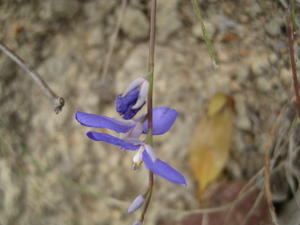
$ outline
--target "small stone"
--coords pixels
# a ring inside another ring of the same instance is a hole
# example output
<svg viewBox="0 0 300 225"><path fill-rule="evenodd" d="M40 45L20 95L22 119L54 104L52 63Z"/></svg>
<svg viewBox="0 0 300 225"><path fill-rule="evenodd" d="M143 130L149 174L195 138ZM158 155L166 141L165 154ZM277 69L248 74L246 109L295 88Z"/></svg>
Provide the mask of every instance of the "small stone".
<svg viewBox="0 0 300 225"><path fill-rule="evenodd" d="M278 61L278 57L277 54L274 53L269 56L269 60L270 64L274 64Z"/></svg>
<svg viewBox="0 0 300 225"><path fill-rule="evenodd" d="M70 19L77 13L80 8L79 2L76 0L55 0L51 1L51 7L53 15L51 15L55 18L57 17L60 18L65 18Z"/></svg>
<svg viewBox="0 0 300 225"><path fill-rule="evenodd" d="M241 97L243 96L237 96L236 99L236 105L235 105L237 113L237 119L236 124L239 129L246 130L251 130L251 122L248 116L246 106L244 101L246 101Z"/></svg>
<svg viewBox="0 0 300 225"><path fill-rule="evenodd" d="M107 15L111 13L118 2L119 1L114 0L110 0L108 1L87 1L82 5L82 9L86 19L84 20L89 24L96 24L96 26L98 26L103 23L102 21Z"/></svg>
<svg viewBox="0 0 300 225"><path fill-rule="evenodd" d="M97 46L101 45L104 41L103 38L103 34L102 27L100 28L101 27L97 27L91 30L92 31L87 31L86 34L86 41L88 46Z"/></svg>
<svg viewBox="0 0 300 225"><path fill-rule="evenodd" d="M233 73L233 75L239 82L243 82L247 81L248 78L250 73L249 68L245 65L243 66L241 66L236 69Z"/></svg>
<svg viewBox="0 0 300 225"><path fill-rule="evenodd" d="M292 74L290 70L286 68L282 68L280 71L280 78L283 84L288 86L289 85L291 84L292 78Z"/></svg>
<svg viewBox="0 0 300 225"><path fill-rule="evenodd" d="M267 32L270 36L275 37L279 35L280 35L281 31L281 25L280 21L279 21L276 19L271 19L265 26L265 28Z"/></svg>
<svg viewBox="0 0 300 225"><path fill-rule="evenodd" d="M178 7L178 0L165 0L161 1L158 1L157 10L157 19L158 17L157 24L157 39L159 42L163 42L167 40L168 37L182 26L182 24L179 18L180 18L177 7Z"/></svg>
<svg viewBox="0 0 300 225"><path fill-rule="evenodd" d="M121 27L124 32L130 39L135 40L140 40L145 39L148 37L149 27L149 23L145 15L140 10L133 8L128 8L126 11Z"/></svg>
<svg viewBox="0 0 300 225"><path fill-rule="evenodd" d="M251 2L253 3L249 5L251 6L246 7L246 10L249 15L252 19L256 18L256 16L262 12L262 10L260 6L257 2Z"/></svg>
<svg viewBox="0 0 300 225"><path fill-rule="evenodd" d="M242 179L243 175L240 167L236 161L232 160L231 160L227 163L226 168L230 174L232 176L236 179L239 180L237 179Z"/></svg>
<svg viewBox="0 0 300 225"><path fill-rule="evenodd" d="M268 68L269 64L268 58L266 57L258 57L260 58L255 58L255 61L254 59L251 65L251 70L254 75L258 76L262 75L264 71Z"/></svg>
<svg viewBox="0 0 300 225"><path fill-rule="evenodd" d="M257 87L260 91L267 92L271 90L272 89L272 85L270 83L270 79L266 79L266 77L258 77L256 81Z"/></svg>

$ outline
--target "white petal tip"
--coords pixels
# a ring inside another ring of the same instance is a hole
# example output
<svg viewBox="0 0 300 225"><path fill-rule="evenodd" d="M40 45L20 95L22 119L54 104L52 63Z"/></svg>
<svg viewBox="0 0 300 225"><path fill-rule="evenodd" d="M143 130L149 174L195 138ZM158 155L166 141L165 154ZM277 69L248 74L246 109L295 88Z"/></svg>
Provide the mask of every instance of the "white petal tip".
<svg viewBox="0 0 300 225"><path fill-rule="evenodd" d="M144 147L145 151L147 152L151 159L154 164L157 159L156 155L153 149L150 145L145 144Z"/></svg>
<svg viewBox="0 0 300 225"><path fill-rule="evenodd" d="M149 83L146 79L142 84L140 90L138 99L136 103L132 107L132 109L137 109L139 108L146 102L149 88Z"/></svg>
<svg viewBox="0 0 300 225"><path fill-rule="evenodd" d="M145 79L140 77L141 78L138 78L131 82L128 86L124 92L121 96L122 97L126 96L130 91L139 86L143 84L144 81L146 81Z"/></svg>

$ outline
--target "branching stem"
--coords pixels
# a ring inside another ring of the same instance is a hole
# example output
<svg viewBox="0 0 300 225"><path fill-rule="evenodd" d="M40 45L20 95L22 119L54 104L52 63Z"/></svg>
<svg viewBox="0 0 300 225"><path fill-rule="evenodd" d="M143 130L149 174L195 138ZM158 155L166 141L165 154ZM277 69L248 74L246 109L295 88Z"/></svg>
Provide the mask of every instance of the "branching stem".
<svg viewBox="0 0 300 225"><path fill-rule="evenodd" d="M62 109L65 103L65 100L61 97L58 96L47 84L36 71L32 68L21 58L17 55L10 49L4 44L0 41L0 50L24 70L25 70L26 74L32 78L33 80L40 88L43 92L50 100L53 104L54 108L54 111L58 114Z"/></svg>

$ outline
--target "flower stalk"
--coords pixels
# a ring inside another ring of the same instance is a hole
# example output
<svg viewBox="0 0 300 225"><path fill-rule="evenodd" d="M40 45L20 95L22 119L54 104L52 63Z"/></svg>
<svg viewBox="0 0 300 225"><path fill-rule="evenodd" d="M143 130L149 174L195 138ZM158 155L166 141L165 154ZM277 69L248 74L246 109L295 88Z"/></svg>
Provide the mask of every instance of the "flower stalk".
<svg viewBox="0 0 300 225"><path fill-rule="evenodd" d="M148 71L148 79L147 77L149 84L148 97L147 106L148 128L148 132L146 140L146 143L150 145L151 146L153 146L153 94L154 72L154 67L155 63L154 59L155 51L156 27L156 0L151 0L151 7L150 22L149 45ZM141 215L140 220L142 222L143 222L146 214L149 207L152 196L154 184L154 176L153 172L149 170L149 178L148 189L144 208Z"/></svg>

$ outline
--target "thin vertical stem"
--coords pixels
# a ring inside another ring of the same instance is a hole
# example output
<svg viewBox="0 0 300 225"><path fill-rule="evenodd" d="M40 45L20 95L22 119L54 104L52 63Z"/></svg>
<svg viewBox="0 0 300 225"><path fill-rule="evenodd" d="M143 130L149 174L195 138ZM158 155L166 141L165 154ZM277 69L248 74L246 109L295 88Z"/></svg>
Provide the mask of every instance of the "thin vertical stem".
<svg viewBox="0 0 300 225"><path fill-rule="evenodd" d="M153 93L154 71L154 64L155 48L156 26L156 0L151 0L151 12L150 19L149 50L148 67L148 71L149 77L148 75L149 88L147 106L148 131L147 140L146 140L149 145L153 146L153 133L152 135L153 127ZM141 215L140 221L143 222L151 200L153 191L154 181L154 177L153 173L149 170L149 175L148 194L146 198L145 206Z"/></svg>
<svg viewBox="0 0 300 225"><path fill-rule="evenodd" d="M147 102L148 110L148 121L149 135L152 136L152 120L153 114L152 116L153 100L153 91L154 71L154 63L155 47L156 27L156 0L152 0L151 10L150 25L150 33L149 50L148 67L149 79L148 77L149 84L148 103Z"/></svg>
<svg viewBox="0 0 300 225"><path fill-rule="evenodd" d="M290 8L288 8L287 11L287 15L288 33L288 43L290 55L290 59L293 77L294 90L295 92L297 106L298 114L299 119L300 117L300 100L299 89L299 85L297 76L296 65L294 47L294 30L293 25L291 21L291 15Z"/></svg>

